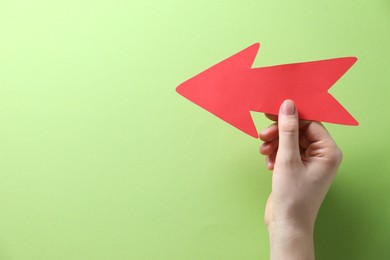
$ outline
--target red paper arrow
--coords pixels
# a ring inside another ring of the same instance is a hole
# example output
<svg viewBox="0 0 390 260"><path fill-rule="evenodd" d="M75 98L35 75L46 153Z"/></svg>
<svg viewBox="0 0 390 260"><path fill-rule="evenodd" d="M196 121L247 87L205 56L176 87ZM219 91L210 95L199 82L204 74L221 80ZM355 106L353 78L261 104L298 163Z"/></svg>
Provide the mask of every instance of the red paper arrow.
<svg viewBox="0 0 390 260"><path fill-rule="evenodd" d="M300 119L326 122L349 125L358 125L358 123L339 102L326 91L356 62L357 57L347 57L266 67L256 68L251 68L259 48L261 44L257 43L249 47L204 71L176 87L177 92L191 101L247 134L257 138L258 134L249 111L262 112L272 114L278 114L280 104L286 99L293 99L299 111Z"/></svg>

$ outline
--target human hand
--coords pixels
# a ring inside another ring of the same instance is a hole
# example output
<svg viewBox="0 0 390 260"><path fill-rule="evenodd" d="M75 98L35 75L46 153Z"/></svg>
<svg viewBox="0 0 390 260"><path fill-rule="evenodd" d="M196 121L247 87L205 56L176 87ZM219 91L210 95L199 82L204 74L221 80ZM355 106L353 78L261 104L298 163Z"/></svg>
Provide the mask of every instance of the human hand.
<svg viewBox="0 0 390 260"><path fill-rule="evenodd" d="M273 170L272 183L272 192L268 199L265 212L265 221L271 238L271 259L314 259L312 236L315 222L319 209L335 176L342 159L342 153L322 124L318 122L299 121L297 109L291 100L286 100L281 106L278 117L266 115L277 122L261 132L260 139L264 142L260 148L260 153L266 156L267 168ZM291 251L286 255L281 255L291 250L300 255L294 258ZM297 252L297 245L302 245L302 250Z"/></svg>

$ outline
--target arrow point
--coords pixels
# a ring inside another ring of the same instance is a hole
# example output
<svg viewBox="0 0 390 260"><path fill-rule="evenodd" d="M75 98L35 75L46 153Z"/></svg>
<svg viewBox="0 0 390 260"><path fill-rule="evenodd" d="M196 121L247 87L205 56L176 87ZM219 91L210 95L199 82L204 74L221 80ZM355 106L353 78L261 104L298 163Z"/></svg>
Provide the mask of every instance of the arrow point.
<svg viewBox="0 0 390 260"><path fill-rule="evenodd" d="M253 63L260 46L260 43L256 43L220 62L182 83L176 88L177 92L188 99L194 102L193 96L204 95L205 94L210 95L209 88L215 89L215 87L219 87L224 86L226 82L230 81L238 75L234 73L242 73L242 71L246 69L250 69Z"/></svg>
<svg viewBox="0 0 390 260"><path fill-rule="evenodd" d="M182 83L176 88L176 92L206 110L228 123L251 136L257 138L258 134L246 103L245 99L238 97L242 94L241 88L246 76L250 70L260 46L260 43L256 43L224 60Z"/></svg>

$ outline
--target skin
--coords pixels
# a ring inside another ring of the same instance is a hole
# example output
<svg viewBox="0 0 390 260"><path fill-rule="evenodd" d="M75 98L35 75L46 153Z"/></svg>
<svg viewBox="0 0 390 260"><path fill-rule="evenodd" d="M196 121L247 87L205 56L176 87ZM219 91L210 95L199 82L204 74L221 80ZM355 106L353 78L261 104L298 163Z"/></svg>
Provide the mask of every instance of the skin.
<svg viewBox="0 0 390 260"><path fill-rule="evenodd" d="M313 231L316 218L320 207L336 174L342 159L342 153L330 135L320 122L299 121L297 109L292 100L285 100L280 108L279 115L267 115L267 117L277 122L261 132L259 137L264 142L260 148L260 153L266 157L266 166L269 170L273 170L272 183L272 191L268 199L265 211L265 221L269 233L271 250L271 260L288 259L292 260L297 259L302 260L315 259L314 254Z"/></svg>

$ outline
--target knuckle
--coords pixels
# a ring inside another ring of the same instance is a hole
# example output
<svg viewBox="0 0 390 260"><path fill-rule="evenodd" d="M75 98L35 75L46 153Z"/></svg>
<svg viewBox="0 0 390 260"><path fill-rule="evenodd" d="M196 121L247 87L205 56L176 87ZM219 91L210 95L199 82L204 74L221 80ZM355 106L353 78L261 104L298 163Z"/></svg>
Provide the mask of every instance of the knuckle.
<svg viewBox="0 0 390 260"><path fill-rule="evenodd" d="M340 164L341 163L343 158L343 154L341 150L337 147L335 150L334 154L335 158L335 161L338 163L336 164Z"/></svg>
<svg viewBox="0 0 390 260"><path fill-rule="evenodd" d="M292 154L278 154L277 158L276 159L278 165L282 165L291 169L295 169L299 164L299 160Z"/></svg>
<svg viewBox="0 0 390 260"><path fill-rule="evenodd" d="M343 158L343 154L341 150L337 147L337 146L333 148L331 153L330 153L328 158L330 163L337 167L338 166L341 164Z"/></svg>
<svg viewBox="0 0 390 260"><path fill-rule="evenodd" d="M298 122L295 120L287 120L285 121L279 125L279 127L280 131L287 134L291 133L295 134L298 130Z"/></svg>

